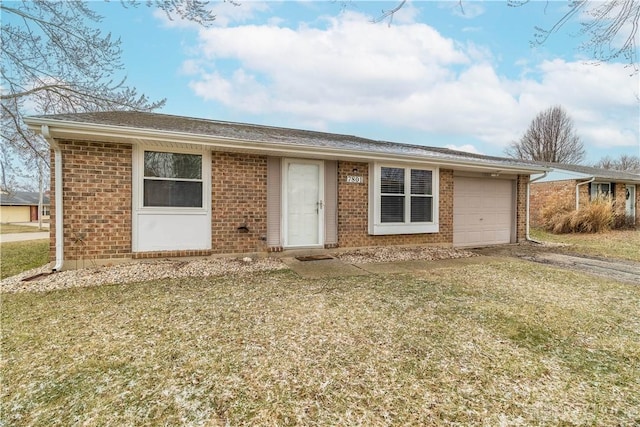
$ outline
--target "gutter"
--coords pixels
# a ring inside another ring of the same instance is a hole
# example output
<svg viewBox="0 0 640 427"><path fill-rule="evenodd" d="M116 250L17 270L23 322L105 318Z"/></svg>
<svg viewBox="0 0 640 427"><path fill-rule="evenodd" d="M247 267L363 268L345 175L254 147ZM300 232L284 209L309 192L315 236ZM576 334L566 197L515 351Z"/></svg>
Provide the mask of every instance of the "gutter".
<svg viewBox="0 0 640 427"><path fill-rule="evenodd" d="M586 181L579 183L576 184L576 211L579 210L579 186L591 183L592 182L595 180L595 177L592 177L592 178Z"/></svg>
<svg viewBox="0 0 640 427"><path fill-rule="evenodd" d="M548 171L545 171L542 175L538 177L528 181L527 185L526 204L526 235L525 237L526 241L531 241L535 243L540 243L540 242L530 238L530 184L544 178L548 175Z"/></svg>
<svg viewBox="0 0 640 427"><path fill-rule="evenodd" d="M445 156L418 156L411 154L401 154L382 151L370 151L347 148L292 144L284 142L249 140L230 137L206 135L164 130L74 122L62 122L58 120L35 117L28 117L23 120L33 130L37 132L44 126L48 126L60 137L72 139L94 137L101 141L122 142L133 144L147 141L156 143L183 144L205 147L216 150L227 150L281 156L309 156L328 159L344 159L366 161L388 161L428 163L445 167L466 167L478 171L510 173L542 173L546 168L532 165L513 165L489 162L478 159L452 159Z"/></svg>
<svg viewBox="0 0 640 427"><path fill-rule="evenodd" d="M42 125L40 131L45 140L49 143L50 147L54 150L55 201L55 239L56 243L55 260L55 264L52 269L53 272L61 271L64 261L64 238L63 219L64 215L63 204L62 160L62 153L61 148L51 135L48 125Z"/></svg>

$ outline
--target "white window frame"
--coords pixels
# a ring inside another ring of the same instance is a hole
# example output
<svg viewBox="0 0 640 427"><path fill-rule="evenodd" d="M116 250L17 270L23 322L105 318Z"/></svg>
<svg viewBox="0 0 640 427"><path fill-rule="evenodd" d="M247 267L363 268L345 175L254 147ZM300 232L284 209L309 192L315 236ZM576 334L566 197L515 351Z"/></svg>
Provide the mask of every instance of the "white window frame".
<svg viewBox="0 0 640 427"><path fill-rule="evenodd" d="M134 153L134 189L133 193L134 197L133 204L138 212L174 213L187 214L191 213L195 214L210 213L211 183L211 161L210 152L206 150L195 150L160 147L150 145L148 146L136 146ZM172 181L185 181L202 182L202 207L182 207L160 206L144 206L144 189L145 179L153 179L166 180L163 178L145 178L144 173L144 153L147 151L162 152L180 154L190 154L202 156L202 164L201 179L165 179Z"/></svg>
<svg viewBox="0 0 640 427"><path fill-rule="evenodd" d="M606 196L607 197L611 198L613 194L612 195L613 189L613 183L609 182L593 182L592 184L591 182L590 193L590 200L592 201L599 197L601 197L605 195L603 193L599 191L599 188L604 185L606 185L610 188ZM595 190L594 192L594 188L598 188Z"/></svg>
<svg viewBox="0 0 640 427"><path fill-rule="evenodd" d="M174 250L211 249L211 193L212 189L211 176L211 151L204 149L197 149L169 147L158 144L136 144L133 149L132 168L132 251L137 252L165 250ZM168 152L183 154L193 154L202 155L202 178L203 198L202 207L180 207L144 206L144 151ZM152 224L159 224L172 230L175 246L163 247L160 241L165 237L161 236L156 241L149 242L147 228ZM193 246L193 236L203 237L197 246Z"/></svg>
<svg viewBox="0 0 640 427"><path fill-rule="evenodd" d="M413 164L381 163L374 163L369 171L369 234L376 235L412 234L439 233L439 168L427 165ZM381 169L384 168L400 168L405 170L405 221L394 223L382 223L381 218ZM410 222L411 212L411 193L411 169L432 171L432 210L432 221L428 222Z"/></svg>

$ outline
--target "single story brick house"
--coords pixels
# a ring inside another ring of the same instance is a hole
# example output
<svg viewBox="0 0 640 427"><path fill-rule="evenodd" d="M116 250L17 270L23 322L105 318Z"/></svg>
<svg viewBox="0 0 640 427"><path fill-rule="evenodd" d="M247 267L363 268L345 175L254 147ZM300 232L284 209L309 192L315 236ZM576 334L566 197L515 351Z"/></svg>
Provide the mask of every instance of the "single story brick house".
<svg viewBox="0 0 640 427"><path fill-rule="evenodd" d="M552 163L541 163L541 165L554 169L545 176L530 184L530 217L532 226L538 226L542 224L542 212L551 197L559 196L567 200L578 209L595 198L601 196L608 196L612 197L616 205L624 208L627 216L635 219L635 224L640 224L640 212L638 208L640 204L640 174L605 169L586 166Z"/></svg>
<svg viewBox="0 0 640 427"><path fill-rule="evenodd" d="M43 195L43 200L42 211L40 214L38 209L39 203L40 193L36 192L20 191L10 192L0 191L0 223L10 223L31 222L38 221L41 214L42 220L49 220L49 215L50 203L48 194Z"/></svg>
<svg viewBox="0 0 640 427"><path fill-rule="evenodd" d="M424 244L465 247L518 242L527 238L527 194L530 175L543 173L548 168L528 162L470 154L439 148L378 141L352 136L139 112L102 112L35 116L25 119L31 129L43 135L52 148L52 201L51 250L56 270L81 258L106 263L139 258L275 252L298 249Z"/></svg>

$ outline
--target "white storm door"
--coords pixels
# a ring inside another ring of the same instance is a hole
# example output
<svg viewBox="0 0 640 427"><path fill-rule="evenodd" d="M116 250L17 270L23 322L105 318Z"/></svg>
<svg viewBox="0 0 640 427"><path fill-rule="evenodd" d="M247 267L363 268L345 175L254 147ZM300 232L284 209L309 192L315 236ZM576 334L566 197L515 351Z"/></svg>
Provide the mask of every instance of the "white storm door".
<svg viewBox="0 0 640 427"><path fill-rule="evenodd" d="M323 224L324 212L323 191L324 173L322 161L300 160L285 160L284 168L285 176L283 181L284 185L283 211L284 215L284 241L286 247L321 247L323 243Z"/></svg>
<svg viewBox="0 0 640 427"><path fill-rule="evenodd" d="M626 185L625 197L626 197L625 205L626 209L626 214L628 217L635 218L635 211L636 207L635 205L636 195L635 193L636 189L636 185Z"/></svg>

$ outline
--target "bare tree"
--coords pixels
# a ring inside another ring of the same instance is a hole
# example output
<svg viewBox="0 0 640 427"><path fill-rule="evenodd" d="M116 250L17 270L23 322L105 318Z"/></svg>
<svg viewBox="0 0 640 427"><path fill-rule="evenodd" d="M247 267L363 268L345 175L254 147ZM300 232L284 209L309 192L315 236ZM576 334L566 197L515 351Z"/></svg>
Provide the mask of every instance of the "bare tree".
<svg viewBox="0 0 640 427"><path fill-rule="evenodd" d="M553 106L541 112L533 119L526 132L518 142L514 142L504 151L508 156L521 159L547 162L577 164L581 162L585 156L584 146L579 137L574 131L572 119L561 106Z"/></svg>
<svg viewBox="0 0 640 427"><path fill-rule="evenodd" d="M636 156L624 154L622 154L616 159L609 157L611 156L606 156L602 158L596 163L592 166L599 168L622 171L640 173L640 156Z"/></svg>
<svg viewBox="0 0 640 427"><path fill-rule="evenodd" d="M45 168L49 168L48 148L45 142L27 129L22 121L26 105L31 113L58 113L106 110L132 110L149 111L164 106L165 100L152 101L132 87L127 86L125 78L117 76L123 69L121 58L121 42L110 34L104 34L95 27L103 18L90 9L88 3L81 1L24 0L20 2L0 2L0 11L3 17L0 35L1 47L0 58L2 82L0 86L0 95L2 119L2 144L10 149L26 163L44 162ZM171 18L187 19L206 26L212 23L215 18L207 7L209 1L191 0L148 0L143 3L136 0L120 0L123 7L136 7L143 4L161 9Z"/></svg>
<svg viewBox="0 0 640 427"><path fill-rule="evenodd" d="M591 0L569 0L568 5L568 11L559 17L553 25L549 28L536 27L532 45L542 45L576 16L583 18L580 33L587 38L580 46L581 50L586 51L597 62L606 62L623 58L628 67L632 68L632 74L638 73L637 48L640 19L640 0L611 0L607 1ZM374 22L379 22L386 19L391 23L393 16L405 5L405 1L398 1L397 6L382 13ZM532 0L507 0L507 5L511 7L521 7L527 4ZM457 5L464 14L463 0L457 0ZM551 1L547 0L547 6Z"/></svg>
<svg viewBox="0 0 640 427"><path fill-rule="evenodd" d="M536 32L533 44L542 45L555 33L559 31L573 16L580 16L588 18L581 25L581 33L588 39L580 45L581 49L590 53L594 60L598 62L606 62L622 58L632 68L634 73L638 73L637 57L638 27L640 19L640 3L636 0L613 0L604 2L591 0L571 0L569 4L569 10L550 28L536 27ZM509 4L516 7L530 2L530 0L509 0Z"/></svg>

